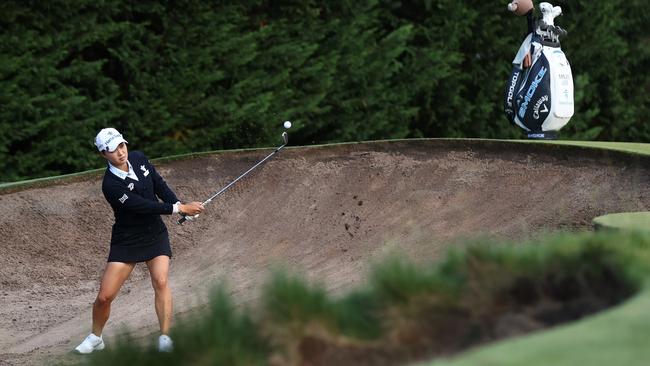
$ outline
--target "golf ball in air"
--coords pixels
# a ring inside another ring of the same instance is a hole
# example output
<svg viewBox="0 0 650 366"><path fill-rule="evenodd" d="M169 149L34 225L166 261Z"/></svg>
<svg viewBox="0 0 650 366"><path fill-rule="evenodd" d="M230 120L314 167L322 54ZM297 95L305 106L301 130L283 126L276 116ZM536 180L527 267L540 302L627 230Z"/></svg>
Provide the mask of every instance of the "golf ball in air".
<svg viewBox="0 0 650 366"><path fill-rule="evenodd" d="M291 126L293 124L289 121L285 121L284 124L284 128L289 129Z"/></svg>

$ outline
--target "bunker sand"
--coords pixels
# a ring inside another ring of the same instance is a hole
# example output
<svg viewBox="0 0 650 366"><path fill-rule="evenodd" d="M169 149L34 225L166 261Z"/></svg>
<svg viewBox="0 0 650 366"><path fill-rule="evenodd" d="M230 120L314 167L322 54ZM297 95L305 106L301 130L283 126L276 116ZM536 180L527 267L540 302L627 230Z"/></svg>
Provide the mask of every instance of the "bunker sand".
<svg viewBox="0 0 650 366"><path fill-rule="evenodd" d="M272 267L283 265L325 285L332 292L342 292L364 281L370 262L391 252L400 252L416 260L431 261L440 258L458 239L485 236L522 240L550 230L591 230L591 218L610 212L650 210L650 158L600 150L591 150L560 146L480 141L415 140L335 145L286 149L220 196L198 220L179 226L175 224L176 217L163 217L169 229L174 254L170 277L177 316L205 305L211 286L224 280L238 304L253 304ZM0 192L0 253L0 365L20 365L75 360L68 352L89 333L92 307L106 260L113 216L101 192L101 177L94 175L48 186ZM182 200L204 200L269 153L265 150L219 153L156 164L157 169ZM139 336L158 330L146 265L139 265L118 296L104 334L108 347L126 327Z"/></svg>

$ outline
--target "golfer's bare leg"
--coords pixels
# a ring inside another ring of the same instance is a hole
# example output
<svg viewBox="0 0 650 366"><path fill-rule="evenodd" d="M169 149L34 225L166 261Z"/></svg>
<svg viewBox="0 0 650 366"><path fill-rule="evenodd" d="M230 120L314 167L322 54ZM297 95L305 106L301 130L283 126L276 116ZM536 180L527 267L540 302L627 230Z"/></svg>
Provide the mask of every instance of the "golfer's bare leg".
<svg viewBox="0 0 650 366"><path fill-rule="evenodd" d="M170 260L169 257L163 255L154 258L146 262L149 269L152 284L155 294L155 310L159 320L160 330L162 334L168 334L171 322L172 314L172 297L171 290L168 283L169 264Z"/></svg>
<svg viewBox="0 0 650 366"><path fill-rule="evenodd" d="M93 306L93 320L92 331L95 335L100 336L107 321L110 314L111 303L117 295L121 287L131 273L136 263L109 262L106 266L101 283L99 292Z"/></svg>

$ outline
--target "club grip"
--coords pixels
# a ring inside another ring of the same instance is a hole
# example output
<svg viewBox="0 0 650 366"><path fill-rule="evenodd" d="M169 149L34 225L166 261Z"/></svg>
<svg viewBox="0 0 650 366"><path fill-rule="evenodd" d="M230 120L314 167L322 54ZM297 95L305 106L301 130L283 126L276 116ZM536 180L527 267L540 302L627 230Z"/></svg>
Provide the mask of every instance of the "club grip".
<svg viewBox="0 0 650 366"><path fill-rule="evenodd" d="M186 221L191 221L199 217L199 214L193 216L189 215L181 214L182 217L176 222L180 225L181 225Z"/></svg>

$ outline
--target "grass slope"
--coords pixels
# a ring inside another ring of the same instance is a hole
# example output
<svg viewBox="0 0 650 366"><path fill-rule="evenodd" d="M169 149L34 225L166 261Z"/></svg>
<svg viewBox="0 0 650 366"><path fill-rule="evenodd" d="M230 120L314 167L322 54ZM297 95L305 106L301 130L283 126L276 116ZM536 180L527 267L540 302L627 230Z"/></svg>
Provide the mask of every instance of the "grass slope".
<svg viewBox="0 0 650 366"><path fill-rule="evenodd" d="M597 365L609 366L613 365L642 366L648 365L650 358L650 349L647 336L650 332L650 317L647 312L650 307L650 289L646 289L634 298L620 306L580 321L528 336L500 342L471 351L456 358L429 363L432 366L487 366L498 365L503 366L512 365L543 366L552 365L556 366Z"/></svg>
<svg viewBox="0 0 650 366"><path fill-rule="evenodd" d="M575 146L602 149L613 150L638 154L643 155L650 155L650 144L644 143L613 142L587 141L536 141L540 143ZM524 140L528 142L530 140Z"/></svg>
<svg viewBox="0 0 650 366"><path fill-rule="evenodd" d="M617 213L600 216L594 219L593 222L597 229L618 229L637 230L650 232L650 212L628 212L624 213Z"/></svg>

